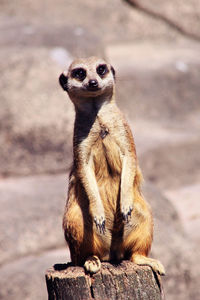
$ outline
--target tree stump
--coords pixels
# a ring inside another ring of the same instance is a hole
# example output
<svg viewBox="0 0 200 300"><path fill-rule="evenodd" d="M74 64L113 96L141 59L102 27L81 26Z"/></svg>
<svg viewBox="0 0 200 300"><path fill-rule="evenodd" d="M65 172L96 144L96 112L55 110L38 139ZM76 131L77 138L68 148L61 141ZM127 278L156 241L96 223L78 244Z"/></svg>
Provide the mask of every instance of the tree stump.
<svg viewBox="0 0 200 300"><path fill-rule="evenodd" d="M86 274L83 267L75 267L70 264L58 264L46 271L46 280L49 300L87 300L91 299L106 300L126 299L155 300L159 300L163 299L161 290L160 277L152 271L150 267L146 266L139 266L129 261L123 261L119 264L103 263L101 269L98 273L92 275Z"/></svg>

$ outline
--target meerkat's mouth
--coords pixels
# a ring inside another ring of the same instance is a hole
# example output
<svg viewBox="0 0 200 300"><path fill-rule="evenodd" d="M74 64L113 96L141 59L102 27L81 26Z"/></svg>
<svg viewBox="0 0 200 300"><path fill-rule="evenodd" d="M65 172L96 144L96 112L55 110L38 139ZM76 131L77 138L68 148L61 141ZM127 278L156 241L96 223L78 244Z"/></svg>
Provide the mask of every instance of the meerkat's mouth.
<svg viewBox="0 0 200 300"><path fill-rule="evenodd" d="M98 86L88 86L85 88L89 91L98 91L102 89Z"/></svg>

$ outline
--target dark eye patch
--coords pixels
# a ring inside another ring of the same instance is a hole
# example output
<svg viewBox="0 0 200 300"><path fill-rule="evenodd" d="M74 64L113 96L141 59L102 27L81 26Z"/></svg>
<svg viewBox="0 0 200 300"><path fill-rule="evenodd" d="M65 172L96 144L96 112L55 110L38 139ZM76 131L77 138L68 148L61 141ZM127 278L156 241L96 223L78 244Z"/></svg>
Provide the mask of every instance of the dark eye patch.
<svg viewBox="0 0 200 300"><path fill-rule="evenodd" d="M97 74L102 77L105 76L108 72L108 68L106 64L102 64L98 66L96 70L97 70Z"/></svg>
<svg viewBox="0 0 200 300"><path fill-rule="evenodd" d="M83 81L86 77L86 70L82 68L75 68L77 69L73 69L71 73L71 75L72 77L77 79L81 81Z"/></svg>

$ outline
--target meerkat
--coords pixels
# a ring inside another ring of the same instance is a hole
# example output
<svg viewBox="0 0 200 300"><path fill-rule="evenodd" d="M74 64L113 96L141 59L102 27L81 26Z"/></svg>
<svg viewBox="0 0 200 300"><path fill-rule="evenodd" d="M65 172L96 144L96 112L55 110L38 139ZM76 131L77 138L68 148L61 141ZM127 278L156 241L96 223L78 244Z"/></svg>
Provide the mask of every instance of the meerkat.
<svg viewBox="0 0 200 300"><path fill-rule="evenodd" d="M165 272L163 265L157 260L147 257L151 247L153 235L153 221L150 207L144 199L141 190L142 175L138 163L135 146L131 130L115 102L115 71L113 67L102 59L95 57L84 59L77 59L70 66L68 72L61 73L59 80L62 87L68 94L75 107L75 116L73 146L73 165L69 179L68 197L63 219L63 227L66 240L69 246L72 263L76 265L84 265L87 272L96 273L101 268L101 261L107 261L127 259L139 265L148 265L162 276Z"/></svg>

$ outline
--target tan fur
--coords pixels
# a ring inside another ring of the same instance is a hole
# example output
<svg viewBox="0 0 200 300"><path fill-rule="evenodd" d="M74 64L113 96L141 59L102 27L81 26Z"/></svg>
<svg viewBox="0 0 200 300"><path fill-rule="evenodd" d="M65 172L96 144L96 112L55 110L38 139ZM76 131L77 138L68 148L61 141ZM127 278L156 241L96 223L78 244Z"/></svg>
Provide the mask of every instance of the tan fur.
<svg viewBox="0 0 200 300"><path fill-rule="evenodd" d="M65 237L70 249L72 262L76 265L84 265L89 272L94 273L100 269L100 261L129 259L136 263L149 265L155 270L163 274L165 270L158 261L146 258L151 248L153 233L153 222L150 208L142 196L140 188L142 177L138 164L133 136L129 127L122 114L115 103L115 83L110 65L98 58L93 57L88 59L80 59L73 62L68 72L68 93L75 106L76 116L74 131L74 162L70 177L68 197L63 222ZM77 68L84 68L88 73L83 81L72 77L72 71ZM88 82L92 79L96 79L100 88L100 91L87 91ZM108 73L102 77L97 74L97 68L98 64L106 64L108 68Z"/></svg>

